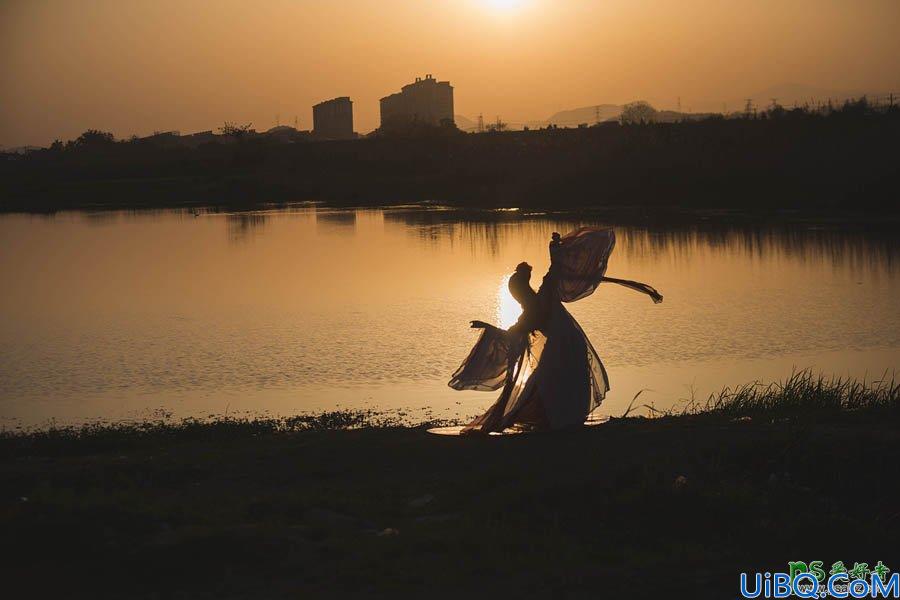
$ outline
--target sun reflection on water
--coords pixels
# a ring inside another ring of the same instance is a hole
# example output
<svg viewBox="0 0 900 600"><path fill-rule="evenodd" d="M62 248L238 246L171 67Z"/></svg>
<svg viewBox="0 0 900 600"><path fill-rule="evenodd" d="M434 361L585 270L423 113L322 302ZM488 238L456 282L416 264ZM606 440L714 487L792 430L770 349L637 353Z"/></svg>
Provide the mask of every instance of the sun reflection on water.
<svg viewBox="0 0 900 600"><path fill-rule="evenodd" d="M521 307L515 299L511 295L508 288L508 282L511 275L502 276L498 289L497 296L497 322L498 326L505 329L516 323L521 313Z"/></svg>

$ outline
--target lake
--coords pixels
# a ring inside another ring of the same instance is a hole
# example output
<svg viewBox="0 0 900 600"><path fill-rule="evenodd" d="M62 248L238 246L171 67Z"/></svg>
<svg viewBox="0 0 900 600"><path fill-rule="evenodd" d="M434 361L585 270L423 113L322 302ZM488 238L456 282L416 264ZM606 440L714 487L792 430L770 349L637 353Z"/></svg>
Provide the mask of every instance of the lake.
<svg viewBox="0 0 900 600"><path fill-rule="evenodd" d="M662 305L620 286L604 284L591 296L568 306L607 365L612 388L598 414L620 415L640 389L639 403L663 411L731 385L784 378L797 369L878 380L900 365L900 267L896 237L834 227L726 225L697 221L693 224L617 225L596 217L537 214L520 211L460 211L436 207L336 210L308 205L268 211L225 213L209 211L71 212L49 216L1 215L0 224L0 428L186 416L266 414L281 415L345 408L400 410L411 419L467 417L483 412L497 393L451 391L445 384L478 336L468 325L473 318L509 326L519 312L504 287L508 276L520 260L533 264L535 287L548 266L547 244L553 231L565 232L581 224L612 225L618 237L607 275L647 282L665 294Z"/></svg>

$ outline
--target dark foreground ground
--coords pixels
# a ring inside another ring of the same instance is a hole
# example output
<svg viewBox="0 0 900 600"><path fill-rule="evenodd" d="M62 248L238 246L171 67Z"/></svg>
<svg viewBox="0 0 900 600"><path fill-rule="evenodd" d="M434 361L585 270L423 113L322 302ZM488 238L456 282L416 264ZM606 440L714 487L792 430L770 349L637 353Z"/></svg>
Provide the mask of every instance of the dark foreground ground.
<svg viewBox="0 0 900 600"><path fill-rule="evenodd" d="M788 560L877 563L899 570L900 509L897 480L900 446L897 411L866 410L823 419L754 417L748 420L719 415L618 420L581 431L472 439L434 436L419 428L392 427L284 432L240 423L148 428L141 433L99 430L87 435L21 435L0 437L0 516L7 558L2 562L4 597L224 598L389 597L600 597L736 598L740 571L786 571Z"/></svg>

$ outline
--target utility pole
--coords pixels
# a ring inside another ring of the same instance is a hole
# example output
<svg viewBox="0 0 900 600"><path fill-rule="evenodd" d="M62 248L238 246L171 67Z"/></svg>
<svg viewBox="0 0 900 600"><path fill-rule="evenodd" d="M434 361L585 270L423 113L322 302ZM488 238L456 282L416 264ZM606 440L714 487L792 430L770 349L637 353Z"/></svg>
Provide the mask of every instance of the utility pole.
<svg viewBox="0 0 900 600"><path fill-rule="evenodd" d="M595 124L599 124L599 120L600 108L598 104L596 107L595 105Z"/></svg>
<svg viewBox="0 0 900 600"><path fill-rule="evenodd" d="M679 112L680 113L682 111L681 98L679 95L677 98L677 112Z"/></svg>

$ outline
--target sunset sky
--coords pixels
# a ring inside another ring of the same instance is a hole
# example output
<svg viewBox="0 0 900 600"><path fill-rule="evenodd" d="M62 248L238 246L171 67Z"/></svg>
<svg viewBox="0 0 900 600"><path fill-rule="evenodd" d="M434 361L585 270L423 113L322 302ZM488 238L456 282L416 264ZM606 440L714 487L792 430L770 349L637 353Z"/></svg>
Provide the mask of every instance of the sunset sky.
<svg viewBox="0 0 900 600"><path fill-rule="evenodd" d="M378 125L378 99L427 72L455 86L456 114L517 121L544 119L556 111L588 105L646 99L661 108L675 108L679 96L685 110L736 109L741 99L779 84L801 84L832 92L900 93L900 1L894 0L593 0L269 0L254 2L223 0L0 0L0 145L47 144L55 138L70 139L89 127L112 131L117 137L176 129L183 133L218 128L225 120L249 123L261 131L279 122L311 129L311 104L345 94L354 100L355 130L366 133Z"/></svg>

